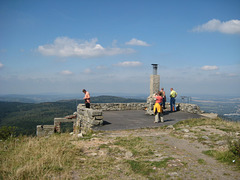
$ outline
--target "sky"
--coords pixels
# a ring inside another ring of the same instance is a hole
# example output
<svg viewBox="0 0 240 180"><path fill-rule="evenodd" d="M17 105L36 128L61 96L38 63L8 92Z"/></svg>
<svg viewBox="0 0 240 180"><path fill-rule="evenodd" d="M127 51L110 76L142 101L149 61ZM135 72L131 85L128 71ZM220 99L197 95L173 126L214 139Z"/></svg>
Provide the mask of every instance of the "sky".
<svg viewBox="0 0 240 180"><path fill-rule="evenodd" d="M109 94L118 96L122 94L137 95L150 93L150 76L152 72L152 64L158 64L158 73L160 77L160 87L165 89L168 95L172 86L182 97L192 94L224 95L239 95L240 89L240 0L173 0L169 1L157 0L53 0L0 0L0 94L43 94L47 93L82 94L82 89L86 89L93 96L99 94L107 95Z"/></svg>

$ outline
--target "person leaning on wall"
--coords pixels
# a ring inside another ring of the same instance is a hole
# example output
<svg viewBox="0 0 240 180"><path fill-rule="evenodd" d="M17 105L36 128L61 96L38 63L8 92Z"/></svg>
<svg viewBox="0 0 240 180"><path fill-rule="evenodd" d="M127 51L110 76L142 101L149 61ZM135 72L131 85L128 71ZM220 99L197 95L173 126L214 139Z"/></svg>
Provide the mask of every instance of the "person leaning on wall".
<svg viewBox="0 0 240 180"><path fill-rule="evenodd" d="M83 99L85 100L85 104L86 108L90 108L90 96L89 92L84 89L82 91L85 95L85 97Z"/></svg>

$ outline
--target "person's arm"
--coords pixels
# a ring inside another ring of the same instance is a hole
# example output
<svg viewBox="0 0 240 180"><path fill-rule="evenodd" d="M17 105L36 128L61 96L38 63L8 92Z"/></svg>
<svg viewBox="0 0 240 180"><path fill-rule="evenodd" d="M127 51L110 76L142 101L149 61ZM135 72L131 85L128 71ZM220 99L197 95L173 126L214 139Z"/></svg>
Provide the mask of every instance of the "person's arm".
<svg viewBox="0 0 240 180"><path fill-rule="evenodd" d="M165 95L165 91L162 92L163 97L167 96Z"/></svg>
<svg viewBox="0 0 240 180"><path fill-rule="evenodd" d="M157 96L157 94L155 94L154 93L153 98L156 98Z"/></svg>

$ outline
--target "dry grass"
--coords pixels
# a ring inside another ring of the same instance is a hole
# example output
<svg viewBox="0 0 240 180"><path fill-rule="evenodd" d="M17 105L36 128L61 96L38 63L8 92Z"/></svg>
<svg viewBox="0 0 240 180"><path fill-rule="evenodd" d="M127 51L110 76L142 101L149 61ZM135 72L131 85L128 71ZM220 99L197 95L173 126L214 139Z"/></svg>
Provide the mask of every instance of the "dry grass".
<svg viewBox="0 0 240 180"><path fill-rule="evenodd" d="M187 125L191 127L197 126L210 125L217 129L220 129L227 132L238 132L240 129L240 123L238 122L236 122L226 121L220 118L212 119L207 118L203 118L201 119L191 119L183 121L181 121L175 124L174 127L177 128L182 126L186 126Z"/></svg>
<svg viewBox="0 0 240 180"><path fill-rule="evenodd" d="M148 176L157 177L158 171L152 168L156 167L166 168L166 163L173 158L164 159L158 162L149 161L149 159L154 159L155 156L152 147L146 144L142 138L129 136L113 138L104 137L92 137L76 139L67 134L63 134L59 135L54 135L48 138L26 137L21 137L1 142L0 153L0 179L61 179L134 179L147 179Z"/></svg>
<svg viewBox="0 0 240 180"><path fill-rule="evenodd" d="M21 137L2 142L0 147L1 153L1 162L0 166L1 178L4 179L50 179L60 175L65 178L70 177L70 169L75 166L74 161L74 156L81 153L81 149L75 148L69 140L69 137L65 134L52 136L48 138L26 137Z"/></svg>

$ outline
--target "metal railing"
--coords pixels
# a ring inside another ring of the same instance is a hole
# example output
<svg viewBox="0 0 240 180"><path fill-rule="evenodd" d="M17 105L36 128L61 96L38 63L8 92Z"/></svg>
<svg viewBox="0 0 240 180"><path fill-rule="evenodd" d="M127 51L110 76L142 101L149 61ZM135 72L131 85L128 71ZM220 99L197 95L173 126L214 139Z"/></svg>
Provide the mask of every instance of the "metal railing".
<svg viewBox="0 0 240 180"><path fill-rule="evenodd" d="M180 96L181 98L181 102L184 103L190 103L192 101L192 97L188 96Z"/></svg>

